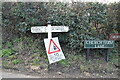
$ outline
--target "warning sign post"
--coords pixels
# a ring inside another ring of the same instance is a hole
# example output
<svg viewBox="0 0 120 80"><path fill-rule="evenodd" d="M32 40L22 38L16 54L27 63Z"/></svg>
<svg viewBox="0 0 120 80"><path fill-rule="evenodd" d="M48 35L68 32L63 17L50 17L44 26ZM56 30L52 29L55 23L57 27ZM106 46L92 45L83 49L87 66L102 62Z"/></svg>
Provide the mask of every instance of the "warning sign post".
<svg viewBox="0 0 120 80"><path fill-rule="evenodd" d="M49 61L50 65L52 63L54 63L63 59L65 59L65 57L59 44L58 37L54 37L56 38L46 39L44 39L45 46L46 48L47 54Z"/></svg>
<svg viewBox="0 0 120 80"><path fill-rule="evenodd" d="M48 35L48 39L44 39L44 41L47 53L48 59L51 65L52 62L53 63L54 63L63 59L65 59L65 57L59 44L58 37L52 38L52 32L68 32L69 29L68 26L51 26L51 24L49 21L47 26L39 26L31 27L31 32L34 33L46 33L47 31Z"/></svg>

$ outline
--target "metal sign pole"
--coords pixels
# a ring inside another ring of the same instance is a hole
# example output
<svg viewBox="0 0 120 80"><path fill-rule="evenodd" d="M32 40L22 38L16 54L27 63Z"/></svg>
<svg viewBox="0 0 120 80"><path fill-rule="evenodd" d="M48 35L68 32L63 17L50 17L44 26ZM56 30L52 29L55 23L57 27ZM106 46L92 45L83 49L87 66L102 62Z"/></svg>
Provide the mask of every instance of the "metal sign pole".
<svg viewBox="0 0 120 80"><path fill-rule="evenodd" d="M86 54L86 60L89 60L90 49L88 47Z"/></svg>

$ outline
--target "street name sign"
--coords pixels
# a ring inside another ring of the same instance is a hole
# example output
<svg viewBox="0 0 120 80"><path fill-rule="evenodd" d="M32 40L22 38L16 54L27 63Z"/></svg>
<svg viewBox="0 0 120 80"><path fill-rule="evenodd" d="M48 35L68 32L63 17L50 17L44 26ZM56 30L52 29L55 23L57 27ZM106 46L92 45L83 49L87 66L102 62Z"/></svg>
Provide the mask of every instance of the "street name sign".
<svg viewBox="0 0 120 80"><path fill-rule="evenodd" d="M53 63L57 62L63 59L65 59L65 57L60 46L58 39L58 37L54 37L56 38L46 39L44 39L44 41L45 45L48 58L50 64Z"/></svg>
<svg viewBox="0 0 120 80"><path fill-rule="evenodd" d="M49 29L48 28L47 26L33 26L35 27L31 27L31 32L34 33L47 33ZM69 28L68 26L52 26L51 31L52 32L68 32Z"/></svg>
<svg viewBox="0 0 120 80"><path fill-rule="evenodd" d="M35 27L31 27L31 32L34 33L47 33L46 28L46 26L38 26L40 27L37 26Z"/></svg>
<svg viewBox="0 0 120 80"><path fill-rule="evenodd" d="M114 41L112 40L85 40L84 43L84 48L113 48L114 46Z"/></svg>

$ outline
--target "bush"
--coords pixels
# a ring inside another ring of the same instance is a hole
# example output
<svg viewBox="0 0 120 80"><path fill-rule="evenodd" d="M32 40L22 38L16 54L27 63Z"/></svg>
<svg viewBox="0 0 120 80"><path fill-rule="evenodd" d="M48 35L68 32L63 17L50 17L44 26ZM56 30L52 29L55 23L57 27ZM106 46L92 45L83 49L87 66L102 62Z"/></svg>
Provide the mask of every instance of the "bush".
<svg viewBox="0 0 120 80"><path fill-rule="evenodd" d="M20 36L20 37L27 36L40 39L40 42L43 42L43 39L48 35L44 34L31 34L30 29L33 26L45 26L47 25L47 21L51 21L53 26L61 26L61 25L65 26L69 26L70 29L68 33L58 33L54 34L53 32L53 36L58 36L61 44L63 48L66 48L74 52L75 53L79 52L83 50L83 41L86 40L108 40L108 35L111 33L118 33L118 28L119 24L117 24L118 22L115 17L116 17L119 15L115 13L119 10L115 7L117 7L117 3L109 5L100 3L71 3L73 4L67 3L41 3L43 2L37 3L32 3L29 2L25 3L3 3L2 9L3 11L2 15L3 23L3 36L6 36L3 38L7 39L11 36L9 35L12 34L11 37L13 37L13 35ZM8 7L9 4L9 9Z"/></svg>

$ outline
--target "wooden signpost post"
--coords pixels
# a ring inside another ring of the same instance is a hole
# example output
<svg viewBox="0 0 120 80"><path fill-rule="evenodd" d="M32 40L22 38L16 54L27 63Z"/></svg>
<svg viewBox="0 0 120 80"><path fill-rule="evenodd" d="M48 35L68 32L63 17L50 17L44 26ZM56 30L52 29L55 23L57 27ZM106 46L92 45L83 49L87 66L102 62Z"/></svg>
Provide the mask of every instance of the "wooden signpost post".
<svg viewBox="0 0 120 80"><path fill-rule="evenodd" d="M68 32L69 28L68 26L51 26L50 22L49 21L47 26L37 26L31 27L31 32L34 33L48 33L48 39L44 39L44 41L45 45L48 58L50 64L53 63L54 63L63 59L65 59L65 57L59 44L58 37L52 38L52 32Z"/></svg>
<svg viewBox="0 0 120 80"><path fill-rule="evenodd" d="M114 48L114 41L112 40L85 40L84 43L84 48L86 48L87 49L86 56L87 61L89 59L90 49L96 48L107 49L107 50L106 55L106 61L110 60L109 59L109 56L110 50L108 50L108 49L113 48Z"/></svg>

